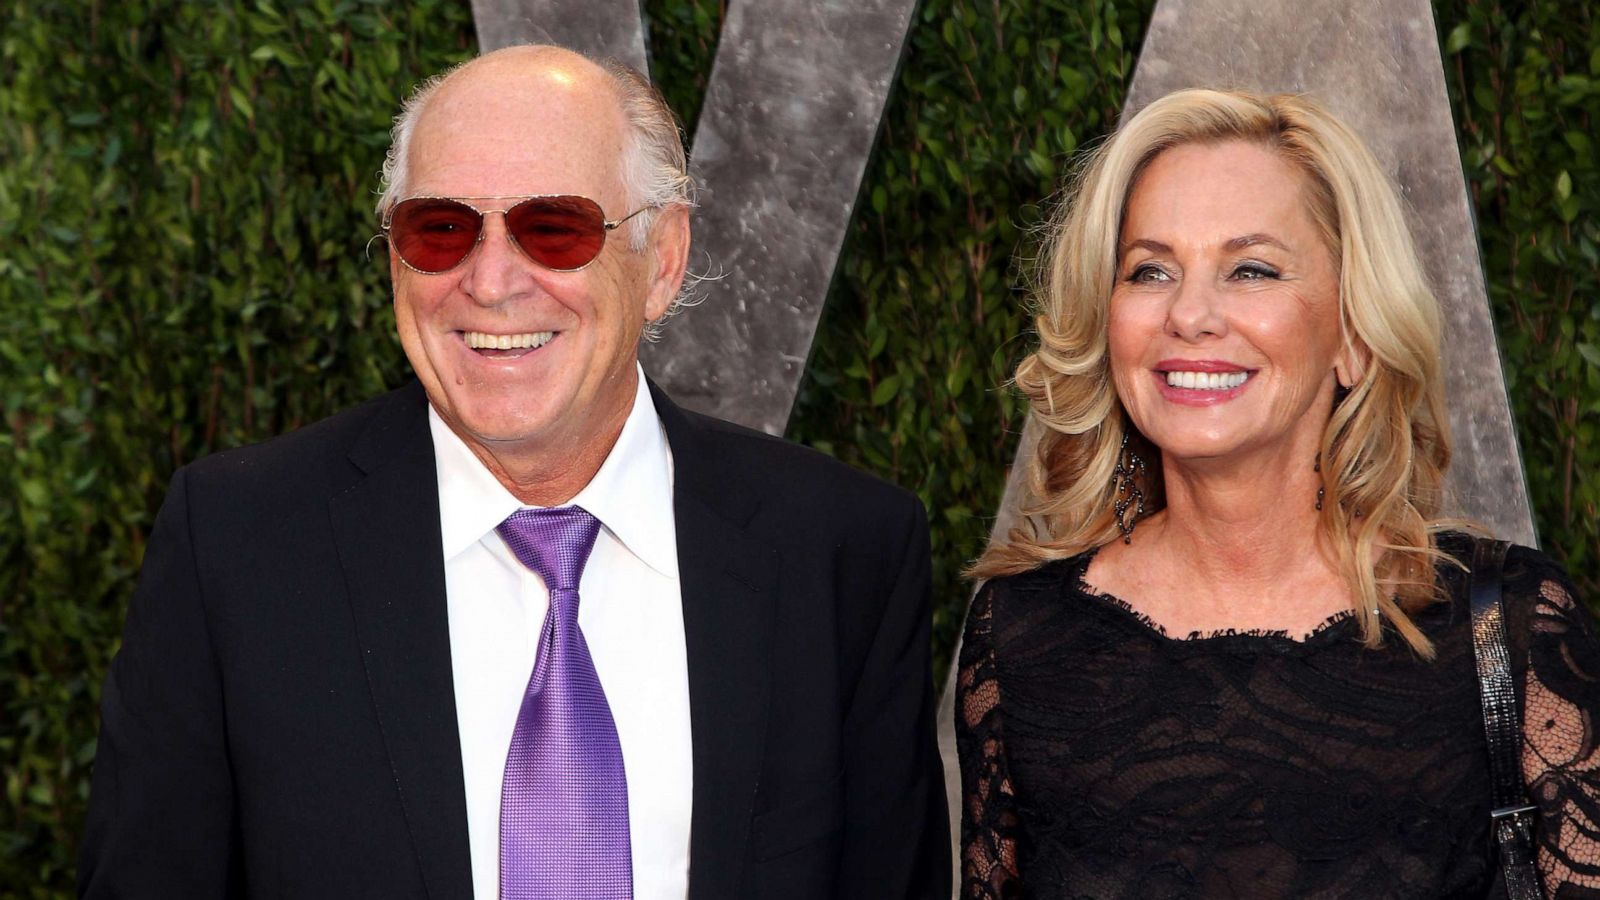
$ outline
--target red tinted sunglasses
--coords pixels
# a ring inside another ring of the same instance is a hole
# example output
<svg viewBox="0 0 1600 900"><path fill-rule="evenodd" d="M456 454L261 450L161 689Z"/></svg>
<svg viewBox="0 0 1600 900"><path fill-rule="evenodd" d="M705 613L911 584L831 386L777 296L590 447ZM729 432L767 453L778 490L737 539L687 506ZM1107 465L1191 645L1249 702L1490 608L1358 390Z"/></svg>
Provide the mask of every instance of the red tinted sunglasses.
<svg viewBox="0 0 1600 900"><path fill-rule="evenodd" d="M598 256L604 246L606 233L651 207L644 207L616 221L607 221L599 204L588 198L571 195L542 195L519 197L413 197L396 204L387 215L382 228L404 265L421 274L440 274L452 270L466 260L485 233L484 216L495 211L503 214L509 241L533 262L554 271L569 272L584 268ZM465 201L520 200L508 208L481 210Z"/></svg>

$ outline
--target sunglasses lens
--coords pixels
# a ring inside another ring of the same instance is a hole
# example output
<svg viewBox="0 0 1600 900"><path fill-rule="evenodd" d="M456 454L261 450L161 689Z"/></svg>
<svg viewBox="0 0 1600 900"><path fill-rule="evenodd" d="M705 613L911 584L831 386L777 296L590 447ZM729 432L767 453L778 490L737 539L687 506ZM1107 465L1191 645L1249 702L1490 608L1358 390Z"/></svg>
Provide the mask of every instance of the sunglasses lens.
<svg viewBox="0 0 1600 900"><path fill-rule="evenodd" d="M602 209L593 201L583 197L565 196L533 199L518 204L506 213L507 228L518 244L531 259L548 268L556 270L573 270L583 267L594 260L605 243L605 224Z"/></svg>
<svg viewBox="0 0 1600 900"><path fill-rule="evenodd" d="M459 202L443 199L418 198L405 201L396 206L390 226L391 242L403 260L415 269L428 273L440 273L455 267L471 252L482 228L482 217L477 211Z"/></svg>

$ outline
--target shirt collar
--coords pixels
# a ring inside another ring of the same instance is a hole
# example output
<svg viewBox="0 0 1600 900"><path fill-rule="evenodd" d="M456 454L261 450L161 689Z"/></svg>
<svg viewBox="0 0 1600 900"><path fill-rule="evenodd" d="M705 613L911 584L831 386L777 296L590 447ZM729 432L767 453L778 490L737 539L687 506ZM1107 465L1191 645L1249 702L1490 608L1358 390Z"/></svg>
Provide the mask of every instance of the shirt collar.
<svg viewBox="0 0 1600 900"><path fill-rule="evenodd" d="M678 575L672 496L673 468L672 455L641 368L636 362L637 387L633 405L617 441L591 481L569 502L591 512L624 547L657 572L675 579ZM449 560L476 543L524 505L502 485L429 404L429 424L435 450L444 559Z"/></svg>

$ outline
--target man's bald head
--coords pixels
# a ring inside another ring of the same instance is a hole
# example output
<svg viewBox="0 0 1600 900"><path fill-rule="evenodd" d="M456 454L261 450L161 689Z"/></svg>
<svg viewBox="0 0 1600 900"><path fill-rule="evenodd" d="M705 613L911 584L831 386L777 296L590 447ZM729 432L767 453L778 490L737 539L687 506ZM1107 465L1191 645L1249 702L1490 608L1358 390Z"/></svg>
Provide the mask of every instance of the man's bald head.
<svg viewBox="0 0 1600 900"><path fill-rule="evenodd" d="M647 211L629 222L630 245L642 248L656 209L669 205L693 206L693 191L677 121L666 102L644 77L625 65L609 61L598 63L568 49L550 45L523 45L501 49L470 60L419 85L395 119L390 150L383 167L383 187L376 209L385 218L396 203L416 194L412 182L412 154L427 151L428 141L449 138L452 125L479 117L516 116L519 106L537 104L542 115L576 116L595 129L595 153L613 154L624 195L625 213L644 207Z"/></svg>

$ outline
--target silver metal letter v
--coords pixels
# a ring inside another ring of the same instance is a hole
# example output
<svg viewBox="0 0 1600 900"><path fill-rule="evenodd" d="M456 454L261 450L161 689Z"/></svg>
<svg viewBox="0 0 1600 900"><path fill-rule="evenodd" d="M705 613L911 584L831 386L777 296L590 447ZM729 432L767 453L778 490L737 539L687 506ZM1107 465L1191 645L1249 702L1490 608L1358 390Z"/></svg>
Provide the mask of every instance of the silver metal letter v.
<svg viewBox="0 0 1600 900"><path fill-rule="evenodd" d="M704 303L669 324L661 342L644 347L644 367L678 401L691 408L779 435L788 420L893 78L916 0L765 0L729 3L705 102L693 140L691 169L702 189L702 206L695 219L695 265L721 277L701 284ZM472 0L480 46L484 52L518 43L551 42L597 56L611 56L647 72L643 20L638 0Z"/></svg>

